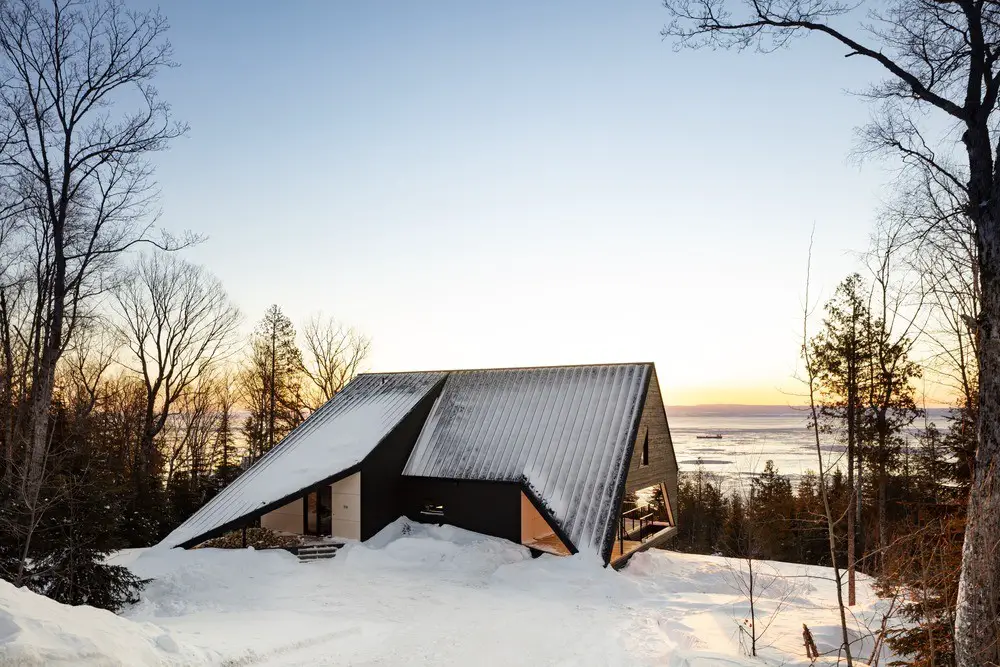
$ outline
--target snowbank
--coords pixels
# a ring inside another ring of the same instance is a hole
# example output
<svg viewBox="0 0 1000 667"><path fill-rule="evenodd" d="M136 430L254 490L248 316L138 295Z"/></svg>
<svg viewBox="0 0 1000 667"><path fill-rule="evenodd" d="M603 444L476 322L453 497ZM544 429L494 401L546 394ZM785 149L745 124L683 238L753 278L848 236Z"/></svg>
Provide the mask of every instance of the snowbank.
<svg viewBox="0 0 1000 667"><path fill-rule="evenodd" d="M148 623L137 623L93 607L64 605L0 580L0 665L79 665L83 664L132 666L137 665L179 665L208 664L217 660L215 651L194 648L174 636L172 632Z"/></svg>
<svg viewBox="0 0 1000 667"><path fill-rule="evenodd" d="M657 551L638 554L623 572L615 572L584 556L532 558L522 546L447 526L428 526L398 520L365 544L350 543L332 560L302 564L288 552L203 549L186 551L156 548L120 555L119 562L151 581L140 601L121 618L91 609L64 607L25 592L1 589L7 615L0 618L0 655L27 655L25 647L39 646L31 664L60 660L77 664L173 665L177 664L280 665L379 664L390 665L665 665L672 667L807 665L801 640L802 623L809 624L821 651L837 649L839 632L828 569L776 563L762 564L761 571L775 571L776 581L755 605L765 614L783 604L757 661L743 657L736 629L748 607L731 583L738 561ZM872 596L868 580L861 578L857 618L875 620L883 604ZM856 653L869 657L864 638L859 636ZM18 629L12 644L7 627L13 617ZM21 612L22 596L35 606ZM2 653L13 645L20 653Z"/></svg>

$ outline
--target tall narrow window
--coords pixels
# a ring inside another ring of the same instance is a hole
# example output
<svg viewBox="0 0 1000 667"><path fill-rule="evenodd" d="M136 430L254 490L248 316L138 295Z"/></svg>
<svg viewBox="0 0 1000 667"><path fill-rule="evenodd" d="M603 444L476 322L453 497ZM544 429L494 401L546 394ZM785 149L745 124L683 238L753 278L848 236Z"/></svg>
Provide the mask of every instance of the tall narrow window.
<svg viewBox="0 0 1000 667"><path fill-rule="evenodd" d="M648 430L644 430L643 437L640 467L647 466L649 465L649 457L648 434Z"/></svg>

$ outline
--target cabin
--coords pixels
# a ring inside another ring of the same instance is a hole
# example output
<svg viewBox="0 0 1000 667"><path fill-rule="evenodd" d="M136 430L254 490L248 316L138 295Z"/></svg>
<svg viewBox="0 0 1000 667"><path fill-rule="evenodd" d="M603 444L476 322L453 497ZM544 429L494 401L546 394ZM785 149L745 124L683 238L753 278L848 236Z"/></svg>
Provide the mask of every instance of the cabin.
<svg viewBox="0 0 1000 667"><path fill-rule="evenodd" d="M420 522L445 523L524 545L537 554L592 553L616 568L637 551L664 544L676 534L678 468L654 364L650 363L363 374L358 377L160 543L169 547L191 547L229 531L256 524L278 531L323 539L368 540L401 515Z"/></svg>

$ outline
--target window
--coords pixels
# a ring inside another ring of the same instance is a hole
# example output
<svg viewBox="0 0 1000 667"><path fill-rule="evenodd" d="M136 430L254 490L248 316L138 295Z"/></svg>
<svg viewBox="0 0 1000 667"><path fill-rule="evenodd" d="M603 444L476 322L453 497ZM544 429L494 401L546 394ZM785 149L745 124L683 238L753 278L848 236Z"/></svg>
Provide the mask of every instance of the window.
<svg viewBox="0 0 1000 667"><path fill-rule="evenodd" d="M426 503L420 513L422 516L443 517L445 513L443 504L431 503Z"/></svg>
<svg viewBox="0 0 1000 667"><path fill-rule="evenodd" d="M648 430L644 428L643 434L642 449L640 463L640 467L649 466L649 455L648 434Z"/></svg>

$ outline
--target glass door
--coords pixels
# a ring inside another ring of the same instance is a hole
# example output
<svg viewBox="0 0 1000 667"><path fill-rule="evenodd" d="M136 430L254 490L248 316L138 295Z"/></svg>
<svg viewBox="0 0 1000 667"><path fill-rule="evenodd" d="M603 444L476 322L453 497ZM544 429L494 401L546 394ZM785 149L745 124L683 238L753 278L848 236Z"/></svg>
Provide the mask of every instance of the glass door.
<svg viewBox="0 0 1000 667"><path fill-rule="evenodd" d="M328 485L319 488L307 494L304 506L304 531L306 535L327 536L332 535L332 488Z"/></svg>
<svg viewBox="0 0 1000 667"><path fill-rule="evenodd" d="M331 487L327 485L318 489L317 508L317 521L318 535L325 536L330 536L332 533L332 491Z"/></svg>

